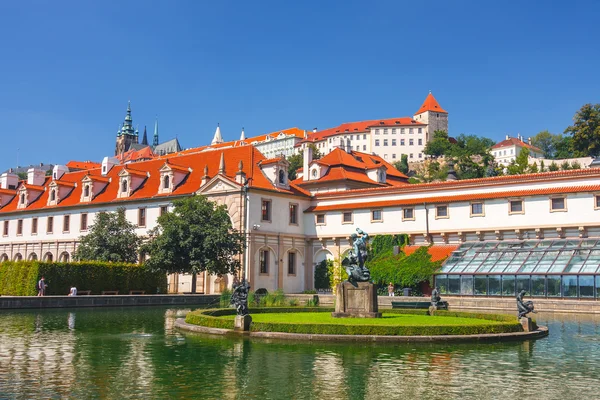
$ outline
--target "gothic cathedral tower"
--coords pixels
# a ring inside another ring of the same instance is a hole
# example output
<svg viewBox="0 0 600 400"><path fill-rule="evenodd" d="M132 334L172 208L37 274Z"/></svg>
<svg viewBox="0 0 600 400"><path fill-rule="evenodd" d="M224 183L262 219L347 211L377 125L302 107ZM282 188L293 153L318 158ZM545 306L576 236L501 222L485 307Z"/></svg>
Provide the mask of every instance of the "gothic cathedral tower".
<svg viewBox="0 0 600 400"><path fill-rule="evenodd" d="M441 107L430 91L423 104L414 116L415 120L422 123L427 124L426 133L426 143L433 139L433 133L437 130L441 130L448 133L448 112L441 108Z"/></svg>
<svg viewBox="0 0 600 400"><path fill-rule="evenodd" d="M138 133L134 130L132 122L130 102L129 101L126 116L121 128L117 133L115 152L115 156L119 156L123 154L129 150L132 144L138 144Z"/></svg>

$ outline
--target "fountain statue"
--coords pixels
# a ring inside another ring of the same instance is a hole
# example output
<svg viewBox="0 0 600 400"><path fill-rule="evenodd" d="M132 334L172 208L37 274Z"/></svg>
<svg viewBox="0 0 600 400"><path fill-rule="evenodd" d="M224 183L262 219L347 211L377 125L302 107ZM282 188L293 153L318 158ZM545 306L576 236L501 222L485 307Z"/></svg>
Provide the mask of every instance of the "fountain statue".
<svg viewBox="0 0 600 400"><path fill-rule="evenodd" d="M530 312L536 313L536 311L534 311L534 306L532 301L528 301L524 302L523 299L524 295L526 294L526 290L521 290L517 296L516 298L517 302L518 314L518 318L520 319L524 317L527 317L527 314L532 313Z"/></svg>
<svg viewBox="0 0 600 400"><path fill-rule="evenodd" d="M342 266L344 266L348 275L348 282L352 283L355 287L357 282L368 282L370 279L370 272L364 265L368 257L367 247L366 243L369 237L367 233L358 228L356 233L354 233L350 236L352 244L352 248L342 262Z"/></svg>
<svg viewBox="0 0 600 400"><path fill-rule="evenodd" d="M251 316L249 315L248 302L248 295L250 286L244 278L239 285L234 285L230 303L234 305L237 312L234 322L234 330L243 331L249 331L252 320Z"/></svg>

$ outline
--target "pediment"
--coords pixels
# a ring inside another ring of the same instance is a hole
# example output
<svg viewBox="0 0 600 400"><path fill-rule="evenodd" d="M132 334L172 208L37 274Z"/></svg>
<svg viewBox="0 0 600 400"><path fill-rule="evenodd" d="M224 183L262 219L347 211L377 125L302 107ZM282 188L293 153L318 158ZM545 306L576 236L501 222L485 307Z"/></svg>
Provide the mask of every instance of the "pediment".
<svg viewBox="0 0 600 400"><path fill-rule="evenodd" d="M214 177L196 192L199 194L203 194L222 193L235 191L239 191L242 186L236 182L228 178L223 175L217 175Z"/></svg>

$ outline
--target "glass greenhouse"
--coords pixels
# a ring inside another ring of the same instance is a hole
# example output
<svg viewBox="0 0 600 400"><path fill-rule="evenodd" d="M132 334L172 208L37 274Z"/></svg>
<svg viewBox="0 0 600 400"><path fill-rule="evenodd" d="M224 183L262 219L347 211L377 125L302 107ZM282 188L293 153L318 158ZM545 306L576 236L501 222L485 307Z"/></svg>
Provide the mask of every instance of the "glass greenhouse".
<svg viewBox="0 0 600 400"><path fill-rule="evenodd" d="M442 294L497 296L514 297L517 292L523 289L531 296L544 297L583 298L600 298L600 239L544 239L537 240L468 242L463 244L449 256L443 265L440 273L434 279Z"/></svg>

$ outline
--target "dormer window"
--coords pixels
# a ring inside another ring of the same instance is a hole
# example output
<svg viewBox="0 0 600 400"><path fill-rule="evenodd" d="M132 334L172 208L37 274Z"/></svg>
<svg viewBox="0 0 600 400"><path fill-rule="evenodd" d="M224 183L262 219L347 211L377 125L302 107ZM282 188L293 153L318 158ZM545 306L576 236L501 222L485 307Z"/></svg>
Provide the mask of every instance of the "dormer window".
<svg viewBox="0 0 600 400"><path fill-rule="evenodd" d="M56 191L54 188L52 191L51 189L50 196L50 200L51 202L55 202L56 200Z"/></svg>
<svg viewBox="0 0 600 400"><path fill-rule="evenodd" d="M84 192L83 194L85 198L86 196L86 198L90 196L90 187L89 185L85 185L84 188Z"/></svg>
<svg viewBox="0 0 600 400"><path fill-rule="evenodd" d="M165 175L163 178L163 189L169 189L170 187L170 177L169 175Z"/></svg>
<svg viewBox="0 0 600 400"><path fill-rule="evenodd" d="M25 203L26 198L25 193L21 193L20 198L20 205L24 205Z"/></svg>
<svg viewBox="0 0 600 400"><path fill-rule="evenodd" d="M128 184L127 179L122 179L121 184L121 192L123 193L127 193L128 189Z"/></svg>
<svg viewBox="0 0 600 400"><path fill-rule="evenodd" d="M316 169L313 169L312 172L312 176L313 178L317 178L317 175L318 173Z"/></svg>
<svg viewBox="0 0 600 400"><path fill-rule="evenodd" d="M284 183L285 185L285 174L284 170L280 169L279 172L279 183L283 185Z"/></svg>

